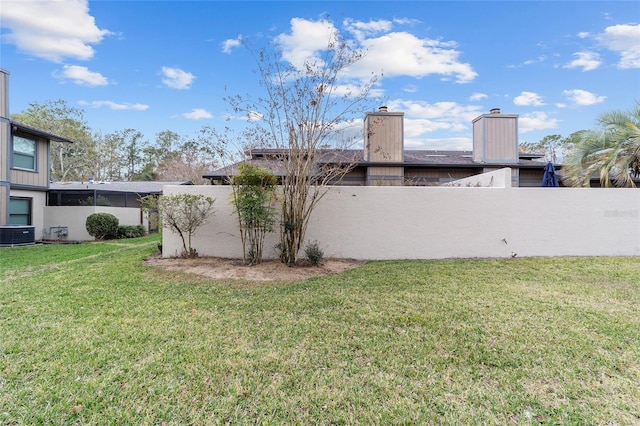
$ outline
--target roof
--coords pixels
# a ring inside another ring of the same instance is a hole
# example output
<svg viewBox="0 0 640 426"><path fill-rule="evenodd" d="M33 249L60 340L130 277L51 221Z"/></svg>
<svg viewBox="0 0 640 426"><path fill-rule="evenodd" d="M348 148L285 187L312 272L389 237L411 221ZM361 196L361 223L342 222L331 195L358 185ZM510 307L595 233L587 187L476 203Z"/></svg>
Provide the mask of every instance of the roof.
<svg viewBox="0 0 640 426"><path fill-rule="evenodd" d="M14 120L9 120L12 129L33 135L47 139L53 141L60 142L73 143L73 141L67 138L47 132L43 130L37 128Z"/></svg>
<svg viewBox="0 0 640 426"><path fill-rule="evenodd" d="M190 181L169 182L155 181L128 181L126 182L98 182L94 183L84 182L52 182L49 187L49 190L60 191L81 191L92 190L104 192L125 192L142 194L162 193L164 185L192 185Z"/></svg>
<svg viewBox="0 0 640 426"><path fill-rule="evenodd" d="M369 166L385 166L389 167L400 166L404 167L443 168L476 168L488 166L543 169L548 162L542 161L539 154L521 154L518 163L489 164L473 162L473 151L415 150L404 150L404 162L393 163L385 162L373 162L365 161L363 151L354 149L352 150L322 150L320 162L330 163L335 162L349 163L364 167ZM213 171L203 176L207 179L215 179L235 175L240 164L249 163L267 168L273 171L276 176L280 175L278 165L286 154L286 150L270 149L260 149L251 152L251 159L236 163Z"/></svg>

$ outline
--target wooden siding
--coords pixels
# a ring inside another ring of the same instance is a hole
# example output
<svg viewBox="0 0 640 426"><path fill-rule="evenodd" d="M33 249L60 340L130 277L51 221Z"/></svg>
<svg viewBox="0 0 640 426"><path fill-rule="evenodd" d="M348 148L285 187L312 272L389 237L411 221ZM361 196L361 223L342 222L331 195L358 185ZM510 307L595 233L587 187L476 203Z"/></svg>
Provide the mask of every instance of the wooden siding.
<svg viewBox="0 0 640 426"><path fill-rule="evenodd" d="M49 177L48 146L48 142L43 139L37 139L36 166L36 172L18 169L11 169L11 184L32 187L48 188Z"/></svg>
<svg viewBox="0 0 640 426"><path fill-rule="evenodd" d="M0 70L0 117L9 118L9 114L8 95L7 90L8 92L8 74L4 70Z"/></svg>
<svg viewBox="0 0 640 426"><path fill-rule="evenodd" d="M365 142L364 155L367 160L373 162L402 162L404 158L403 154L404 150L403 135L404 134L403 123L404 113L369 113L365 119Z"/></svg>
<svg viewBox="0 0 640 426"><path fill-rule="evenodd" d="M479 163L484 160L484 151L483 147L484 141L484 135L483 128L484 122L482 119L478 119L473 122L473 161Z"/></svg>
<svg viewBox="0 0 640 426"><path fill-rule="evenodd" d="M473 158L475 162L492 163L518 163L518 158L517 115L513 114L507 114L493 113L491 114L485 114L473 120Z"/></svg>
<svg viewBox="0 0 640 426"><path fill-rule="evenodd" d="M378 185L381 186L397 186L404 185L404 167L386 167L369 167L367 173L367 185L374 186Z"/></svg>
<svg viewBox="0 0 640 426"><path fill-rule="evenodd" d="M515 118L499 117L487 117L485 125L486 142L485 147L486 151L485 162L496 161L504 162L509 161L517 162L518 158L517 145L517 122Z"/></svg>
<svg viewBox="0 0 640 426"><path fill-rule="evenodd" d="M520 187L540 187L542 184L542 179L544 174L544 170L538 170L520 169Z"/></svg>
<svg viewBox="0 0 640 426"><path fill-rule="evenodd" d="M10 133L9 125L10 126L9 122L4 120L0 122L0 182L8 182L9 176L8 170L9 158L9 145L8 136Z"/></svg>
<svg viewBox="0 0 640 426"><path fill-rule="evenodd" d="M8 194L9 190L7 186L0 185L0 225L6 225L8 220L7 216L8 212Z"/></svg>

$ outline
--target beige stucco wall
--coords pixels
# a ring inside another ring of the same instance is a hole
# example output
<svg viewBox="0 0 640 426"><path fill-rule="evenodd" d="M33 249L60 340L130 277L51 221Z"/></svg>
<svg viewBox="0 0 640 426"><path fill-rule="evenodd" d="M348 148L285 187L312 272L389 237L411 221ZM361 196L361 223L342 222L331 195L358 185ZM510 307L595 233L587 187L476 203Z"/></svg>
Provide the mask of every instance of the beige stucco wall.
<svg viewBox="0 0 640 426"><path fill-rule="evenodd" d="M66 226L68 229L68 235L66 239L72 241L90 241L95 239L87 233L86 228L86 218L93 213L110 213L117 217L120 225L137 225L142 224L140 220L140 209L136 208L128 208L97 206L48 206L44 208L44 214L46 219L44 225L48 231L51 227ZM42 231L39 232L38 238L42 237Z"/></svg>
<svg viewBox="0 0 640 426"><path fill-rule="evenodd" d="M500 258L538 256L640 255L640 193L637 189L449 187L357 187L332 187L313 213L306 237L308 241L317 240L328 257L364 259L426 259L488 257ZM166 186L164 194L184 192L204 194L216 198L216 215L195 236L193 245L202 256L241 257L236 220L231 207L227 202L230 188L225 186ZM164 256L178 255L182 249L179 237L164 229ZM272 248L278 240L275 233L266 240L265 251L266 257L276 257Z"/></svg>
<svg viewBox="0 0 640 426"><path fill-rule="evenodd" d="M32 221L31 225L35 227L35 239L39 241L42 237L42 232L44 225L45 218L44 214L44 210L46 203L46 192L36 191L20 190L10 189L10 197L16 197L31 198L32 217Z"/></svg>
<svg viewBox="0 0 640 426"><path fill-rule="evenodd" d="M495 171L480 174L461 179L449 183L445 186L460 187L486 187L503 188L512 186L512 169L508 168L503 168Z"/></svg>

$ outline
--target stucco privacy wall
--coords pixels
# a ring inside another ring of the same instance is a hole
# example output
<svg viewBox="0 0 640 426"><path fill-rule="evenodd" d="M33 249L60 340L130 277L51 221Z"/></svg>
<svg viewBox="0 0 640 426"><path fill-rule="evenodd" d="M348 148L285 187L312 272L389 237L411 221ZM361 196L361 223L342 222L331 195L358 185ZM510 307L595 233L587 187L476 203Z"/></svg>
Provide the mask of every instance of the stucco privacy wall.
<svg viewBox="0 0 640 426"><path fill-rule="evenodd" d="M137 225L141 224L141 212L139 208L130 208L99 206L46 206L44 211L45 223L45 229L49 230L51 227L66 226L68 229L68 235L66 239L72 241L91 241L95 238L90 236L86 229L86 220L88 216L94 213L110 213L117 217L120 225ZM39 239L42 234L36 234Z"/></svg>
<svg viewBox="0 0 640 426"><path fill-rule="evenodd" d="M640 255L640 191L635 189L447 187L332 187L315 210L308 229L307 239L318 241L328 257L363 259L433 259L447 258L537 256ZM226 186L166 186L163 193L172 194L181 192L200 193L216 198L216 213L207 225L197 231L193 244L201 256L241 257L236 218L228 201L231 189ZM174 256L182 252L179 237L164 229L164 256ZM270 249L278 240L274 233L266 242L266 257L276 257L275 252Z"/></svg>

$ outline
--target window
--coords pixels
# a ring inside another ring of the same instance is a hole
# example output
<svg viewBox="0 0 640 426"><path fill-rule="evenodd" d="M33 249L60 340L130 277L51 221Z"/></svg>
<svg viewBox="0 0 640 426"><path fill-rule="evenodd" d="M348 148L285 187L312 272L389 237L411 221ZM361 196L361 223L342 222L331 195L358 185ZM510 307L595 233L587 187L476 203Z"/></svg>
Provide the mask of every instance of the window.
<svg viewBox="0 0 640 426"><path fill-rule="evenodd" d="M9 207L9 225L31 225L31 198L17 198L11 197Z"/></svg>
<svg viewBox="0 0 640 426"><path fill-rule="evenodd" d="M34 140L18 136L13 136L13 167L28 170L36 170L36 141Z"/></svg>

